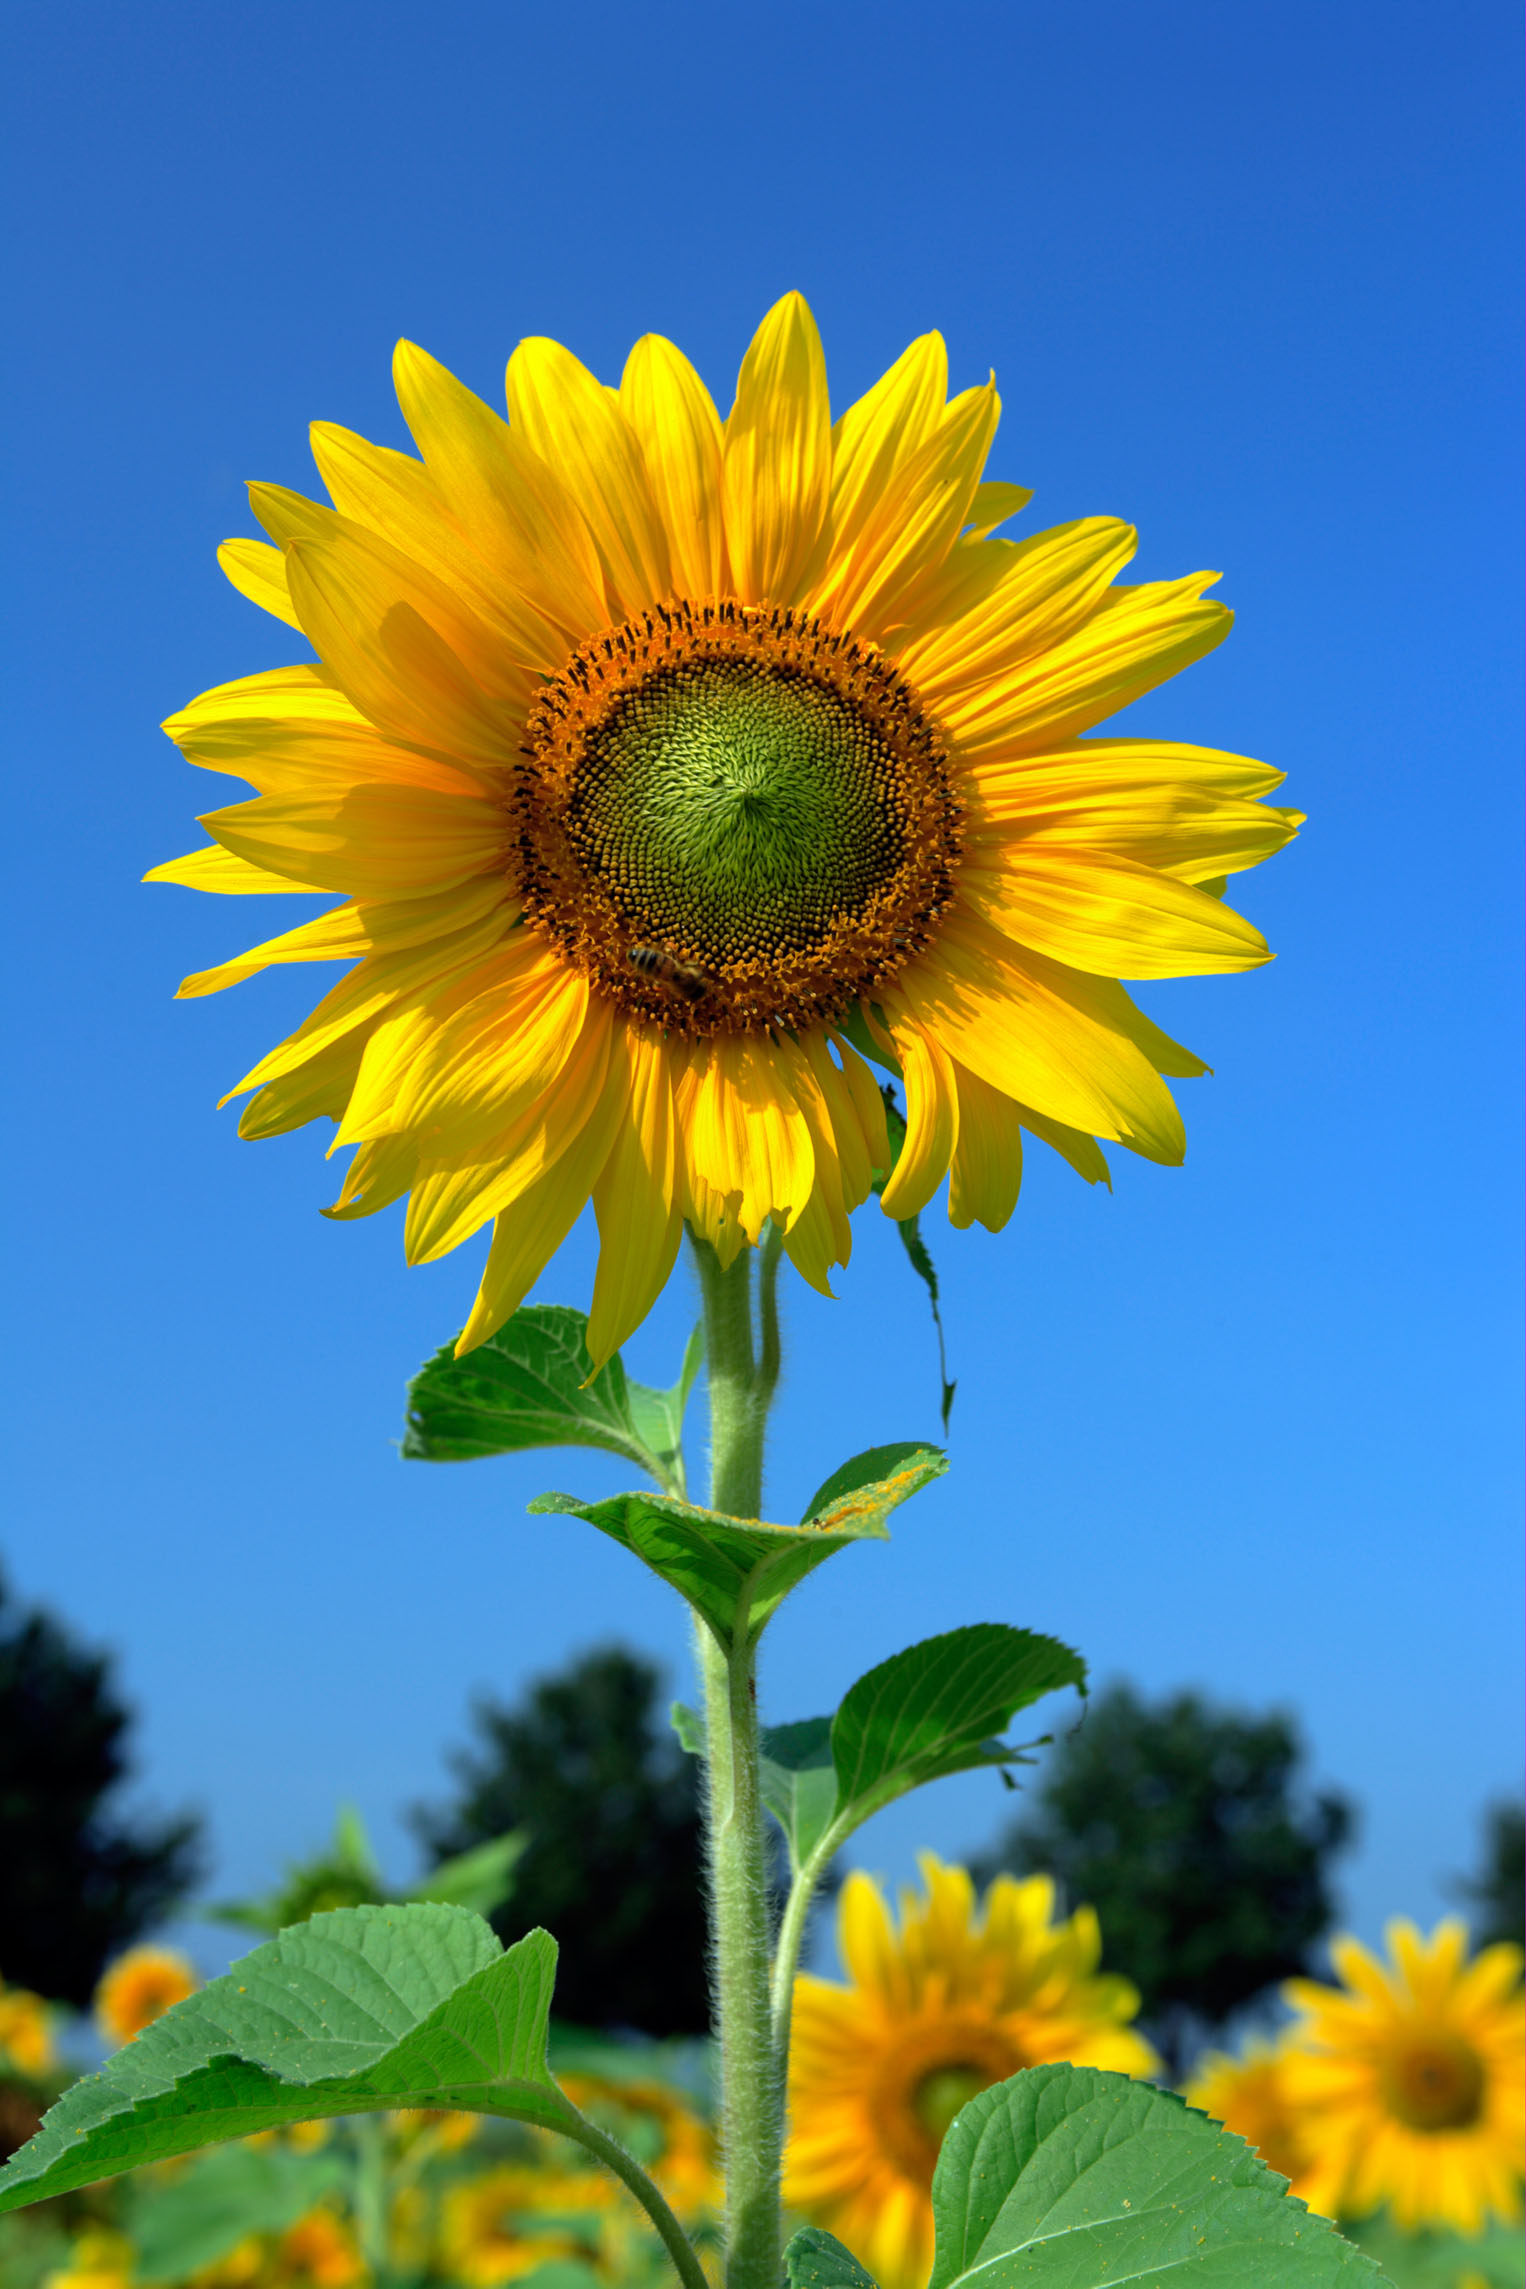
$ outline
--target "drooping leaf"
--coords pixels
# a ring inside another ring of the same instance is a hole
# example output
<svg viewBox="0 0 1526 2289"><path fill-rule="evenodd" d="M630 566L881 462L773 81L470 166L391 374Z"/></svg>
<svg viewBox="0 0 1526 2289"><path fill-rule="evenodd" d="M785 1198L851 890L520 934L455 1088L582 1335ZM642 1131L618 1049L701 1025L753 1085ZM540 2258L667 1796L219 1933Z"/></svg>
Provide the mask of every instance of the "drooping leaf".
<svg viewBox="0 0 1526 2289"><path fill-rule="evenodd" d="M958 2115L944 2142L932 2181L937 2249L929 2289L1103 2289L1125 2284L1164 2289L1382 2289L1377 2266L1285 2190L1286 2183L1239 2140L1165 2090L1096 2069L1044 2064L982 2092Z"/></svg>
<svg viewBox="0 0 1526 2289"><path fill-rule="evenodd" d="M897 1220L897 1230L911 1266L927 1288L938 1348L940 1381L940 1404L942 1431L946 1438L957 1384L948 1378L945 1336L941 1315L938 1275L920 1229L919 1215ZM881 1088L891 1149L892 1171L906 1138L906 1124L893 1087L885 1083ZM876 1195L882 1194L891 1170L872 1182Z"/></svg>
<svg viewBox="0 0 1526 2289"><path fill-rule="evenodd" d="M835 1474L798 1527L737 1519L669 1497L631 1492L591 1505L559 1492L542 1495L528 1506L533 1514L558 1513L582 1517L625 1547L682 1594L721 1641L754 1640L785 1595L834 1552L856 1539L887 1539L886 1515L947 1467L937 1449L913 1446L875 1450L876 1456L894 1458L879 1478L859 1477L826 1498L843 1474Z"/></svg>
<svg viewBox="0 0 1526 2289"><path fill-rule="evenodd" d="M587 1316L563 1305L522 1306L491 1338L460 1360L449 1344L436 1353L409 1385L407 1430L401 1449L404 1459L452 1462L551 1446L588 1446L615 1453L649 1474L667 1492L683 1491L681 1448L683 1414L702 1356L702 1340L691 1337L678 1383L669 1391L658 1391L630 1380L617 1354L594 1375L586 1340Z"/></svg>
<svg viewBox="0 0 1526 2289"><path fill-rule="evenodd" d="M74 2084L0 2173L0 2212L176 2154L296 2122L387 2107L459 2107L564 2129L572 2113L546 2066L546 2029L556 1961L555 1940L536 1930L505 1952L487 1925L461 1908L431 1904L353 1908L319 1916L255 1950L224 1976L168 2011L94 2074Z"/></svg>
<svg viewBox="0 0 1526 2289"><path fill-rule="evenodd" d="M1016 1713L1051 1691L1070 1685L1085 1692L1086 1667L1078 1654L1050 1636L988 1622L949 1631L901 1651L856 1681L832 1722L832 1750L839 1787L838 1808L863 1807L862 1817L926 1781L987 1765L1006 1766L1023 1760L1023 1752L997 1737Z"/></svg>
<svg viewBox="0 0 1526 2289"><path fill-rule="evenodd" d="M134 2279L147 2284L176 2284L218 2261L247 2236L282 2232L344 2183L347 2173L345 2158L333 2152L300 2153L235 2144L210 2152L167 2182L139 2181L128 2207L127 2224L134 2251Z"/></svg>
<svg viewBox="0 0 1526 2289"><path fill-rule="evenodd" d="M487 1919L512 1895L515 1867L531 1841L527 1830L512 1830L439 1863L426 1880L409 1892L410 1901L437 1902L458 1906Z"/></svg>
<svg viewBox="0 0 1526 2289"><path fill-rule="evenodd" d="M846 2248L830 2234L819 2228L807 2227L794 2234L785 2251L785 2266L789 2289L877 2289L873 2279Z"/></svg>

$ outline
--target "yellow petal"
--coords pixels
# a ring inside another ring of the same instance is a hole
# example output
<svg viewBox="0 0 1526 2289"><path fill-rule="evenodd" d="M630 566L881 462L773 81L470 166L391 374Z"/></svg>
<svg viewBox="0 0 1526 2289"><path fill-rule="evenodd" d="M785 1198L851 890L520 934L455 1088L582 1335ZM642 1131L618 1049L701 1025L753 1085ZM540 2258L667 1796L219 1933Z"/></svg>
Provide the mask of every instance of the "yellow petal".
<svg viewBox="0 0 1526 2289"><path fill-rule="evenodd" d="M378 728L395 738L498 767L513 753L523 719L522 712L488 698L442 630L459 628L460 614L443 606L420 575L411 578L380 541L353 528L344 547L311 541L291 545L287 572L306 633L344 691Z"/></svg>
<svg viewBox="0 0 1526 2289"><path fill-rule="evenodd" d="M358 1067L364 1035L358 1031L337 1039L294 1071L270 1082L243 1108L237 1127L241 1139L257 1140L288 1132L319 1117L337 1121L343 1112Z"/></svg>
<svg viewBox="0 0 1526 2289"><path fill-rule="evenodd" d="M600 1232L600 1249L587 1333L588 1346L595 1368L601 1367L646 1317L672 1272L683 1228L677 1185L678 1143L669 1054L659 1034L642 1029L619 1028L612 1055L629 1065L629 1108L591 1195Z"/></svg>
<svg viewBox="0 0 1526 2289"><path fill-rule="evenodd" d="M359 1147L353 1156L337 1200L321 1212L333 1221L352 1221L373 1214L403 1198L417 1178L421 1148L416 1136L388 1137Z"/></svg>
<svg viewBox="0 0 1526 2289"><path fill-rule="evenodd" d="M827 510L832 470L831 431L824 357L814 318L799 293L785 295L766 316L742 362L736 399L726 424L723 473L728 558L737 592L743 602L794 603L817 548Z"/></svg>
<svg viewBox="0 0 1526 2289"><path fill-rule="evenodd" d="M1089 518L1043 532L1022 543L963 543L953 552L943 573L926 587L892 647L901 666L930 705L940 706L950 698L972 697L978 687L1013 670L1015 665L1066 640L1092 616L1114 579L1133 554L1138 540L1133 528L1115 519Z"/></svg>
<svg viewBox="0 0 1526 2289"><path fill-rule="evenodd" d="M439 895L359 904L350 901L307 923L253 947L231 961L183 979L175 998L197 998L222 990L273 964L353 959L414 946L446 935L498 907L506 929L518 910L506 884L489 882Z"/></svg>
<svg viewBox="0 0 1526 2289"><path fill-rule="evenodd" d="M489 561L474 547L452 515L430 473L411 457L382 448L337 425L314 423L310 434L314 458L341 516L376 533L468 605L485 630L520 663L550 674L560 667L568 649L565 634L524 595L514 576L523 581L529 567Z"/></svg>
<svg viewBox="0 0 1526 2289"><path fill-rule="evenodd" d="M617 400L569 351L547 338L531 337L518 345L507 368L507 397L511 425L521 429L531 447L549 465L585 520L598 552L611 605L622 620L670 594L672 582L664 530L652 499L641 448Z"/></svg>
<svg viewBox="0 0 1526 2289"><path fill-rule="evenodd" d="M181 718L175 736L183 756L195 766L242 778L264 795L341 797L353 785L391 781L473 799L502 784L502 775L443 760L389 741L356 712L352 720L237 717Z"/></svg>
<svg viewBox="0 0 1526 2289"><path fill-rule="evenodd" d="M403 785L352 787L337 798L258 797L250 802L202 815L200 822L220 842L250 862L345 894L371 897L441 891L483 875L506 873L507 822L501 807L483 800Z"/></svg>
<svg viewBox="0 0 1526 2289"><path fill-rule="evenodd" d="M297 664L265 671L208 689L164 721L161 728L178 743L200 728L221 722L244 721L254 718L309 723L321 721L359 725L367 720L319 664Z"/></svg>
<svg viewBox="0 0 1526 2289"><path fill-rule="evenodd" d="M144 882L160 882L225 894L322 894L323 887L257 866L221 845L216 843L152 867L142 878Z"/></svg>
<svg viewBox="0 0 1526 2289"><path fill-rule="evenodd" d="M1073 968L1106 977L1141 979L1241 971L1272 959L1263 936L1229 908L1186 883L1129 860L1091 849L1046 844L1040 837L1014 837L980 854L990 863L966 863L960 874L960 895L989 922L1015 940Z"/></svg>
<svg viewBox="0 0 1526 2289"><path fill-rule="evenodd" d="M875 636L905 619L917 594L943 561L965 522L999 418L999 400L993 387L966 392L948 407L931 435L893 472L863 523L861 541L833 593L832 609L844 622Z"/></svg>
<svg viewBox="0 0 1526 2289"><path fill-rule="evenodd" d="M990 831L996 825L1019 827L1042 846L1104 851L1207 889L1269 857L1291 840L1304 822L1304 813L1236 798L1205 794L1178 787L1117 790L1108 785L1059 793L1047 804L1041 789L1021 788L1016 765L1011 768L1016 797L988 809L978 784L971 811L979 823L967 846L978 864L984 851L1005 848L1005 838Z"/></svg>
<svg viewBox="0 0 1526 2289"><path fill-rule="evenodd" d="M919 1024L982 1080L1063 1124L1118 1141L1150 1158L1179 1163L1185 1151L1179 1113L1155 1070L1124 1026L1123 989L1022 952L971 914L961 911L947 917L934 945L900 975L896 989Z"/></svg>
<svg viewBox="0 0 1526 2289"><path fill-rule="evenodd" d="M421 348L403 340L394 356L394 380L404 417L446 502L477 550L513 584L530 594L574 647L609 621L603 578L589 526L556 477L529 442Z"/></svg>
<svg viewBox="0 0 1526 2289"><path fill-rule="evenodd" d="M691 1124L685 1122L685 1151L691 1166L723 1201L736 1197L739 1225L754 1245L771 1215L786 1225L810 1197L814 1174L814 1156L808 1126L793 1096L782 1064L766 1041L750 1036L721 1036L698 1046L691 1059L698 1081Z"/></svg>
<svg viewBox="0 0 1526 2289"><path fill-rule="evenodd" d="M301 625L290 599L282 552L268 544L236 537L222 542L217 551L218 563L232 585L248 599L294 628Z"/></svg>
<svg viewBox="0 0 1526 2289"><path fill-rule="evenodd" d="M1217 575L1198 574L1181 581L1110 591L1090 618L1067 640L1022 662L967 695L947 694L940 703L940 718L966 756L1044 748L1084 730L1128 704L1215 647L1227 635L1233 616L1222 606L1201 601L1201 592Z"/></svg>
<svg viewBox="0 0 1526 2289"><path fill-rule="evenodd" d="M881 1195L883 1212L899 1220L916 1215L928 1204L947 1174L958 1137L959 1107L954 1062L935 1035L917 1020L893 988L882 997L886 1018L905 1078L907 1134L893 1172Z"/></svg>
<svg viewBox="0 0 1526 2289"><path fill-rule="evenodd" d="M950 1176L949 1219L956 1228L966 1228L976 1220L991 1232L999 1232L1010 1218L1019 1197L1023 1169L1021 1123L1017 1104L964 1067L957 1065L958 1129Z"/></svg>
<svg viewBox="0 0 1526 2289"><path fill-rule="evenodd" d="M934 331L914 341L871 389L844 412L832 431L832 473L829 510L833 564L848 562L858 549L897 468L908 460L935 430L943 414L947 395L947 355L942 336Z"/></svg>
<svg viewBox="0 0 1526 2289"><path fill-rule="evenodd" d="M977 540L988 539L998 526L1017 514L1032 501L1032 489L1001 480L987 480L978 485L970 512L971 536Z"/></svg>
<svg viewBox="0 0 1526 2289"><path fill-rule="evenodd" d="M1110 1171L1105 1157L1095 1138L1089 1134L1049 1119L1025 1104L1020 1108L1022 1125L1057 1153L1089 1184L1101 1183L1111 1189Z"/></svg>
<svg viewBox="0 0 1526 2289"><path fill-rule="evenodd" d="M722 495L723 430L716 408L693 366L671 342L649 334L634 344L620 384L620 404L641 446L656 509L666 530L673 579L680 592L694 598L719 597L728 587Z"/></svg>

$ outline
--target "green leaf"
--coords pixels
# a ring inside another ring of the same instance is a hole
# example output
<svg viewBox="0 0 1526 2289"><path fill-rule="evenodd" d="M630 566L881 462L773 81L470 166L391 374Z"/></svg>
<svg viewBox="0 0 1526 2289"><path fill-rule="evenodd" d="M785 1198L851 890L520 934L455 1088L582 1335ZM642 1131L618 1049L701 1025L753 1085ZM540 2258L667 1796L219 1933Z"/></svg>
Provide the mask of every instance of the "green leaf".
<svg viewBox="0 0 1526 2289"><path fill-rule="evenodd" d="M846 2248L830 2234L818 2228L808 2227L796 2233L786 2248L784 2260L789 2289L877 2289L873 2279Z"/></svg>
<svg viewBox="0 0 1526 2289"><path fill-rule="evenodd" d="M508 1832L440 1863L426 1880L406 1895L412 1902L438 1902L458 1906L487 1919L513 1894L513 1872L530 1841L529 1830L519 1829Z"/></svg>
<svg viewBox="0 0 1526 2289"><path fill-rule="evenodd" d="M889 1512L946 1469L945 1457L932 1447L902 1446L876 1450L845 1469L852 1473L880 1458L893 1458L880 1477L857 1475L839 1487L840 1472L821 1491L799 1527L737 1519L669 1497L630 1492L591 1505L559 1492L542 1495L528 1506L532 1514L556 1513L579 1516L609 1535L679 1591L723 1643L755 1639L784 1596L830 1555L854 1540L888 1538L884 1521Z"/></svg>
<svg viewBox="0 0 1526 2289"><path fill-rule="evenodd" d="M937 2249L929 2289L959 2289L978 2280L979 2289L1158 2289L1380 2289L1377 2266L1284 2189L1286 2184L1243 2143L1172 2094L1118 2074L1062 2064L1028 2069L978 2095L956 2118L944 2142L932 2183Z"/></svg>
<svg viewBox="0 0 1526 2289"><path fill-rule="evenodd" d="M947 1437L956 1384L948 1378L944 1329L941 1317L939 1280L920 1228L919 1215L897 1221L897 1230L914 1271L927 1287L938 1347L940 1378L940 1404L943 1435ZM892 1087L884 1083L881 1088L891 1149L892 1171L906 1139L906 1124ZM891 1171L872 1181L876 1196L882 1193ZM887 1061L883 1052L875 1052L883 1063Z"/></svg>
<svg viewBox="0 0 1526 2289"><path fill-rule="evenodd" d="M1405 2234L1387 2214L1346 2228L1351 2239L1380 2265L1394 2289L1463 2289L1464 2283L1480 2283L1488 2289L1521 2289L1526 2276L1526 2249L1519 2226L1494 2225L1477 2237L1465 2237L1445 2228Z"/></svg>
<svg viewBox="0 0 1526 2289"><path fill-rule="evenodd" d="M343 2183L348 2174L343 2157L330 2153L304 2154L251 2148L240 2143L206 2155L184 2173L164 2184L148 2183L135 2190L125 2219L135 2252L134 2279L148 2284L177 2283L217 2261L248 2235L281 2233Z"/></svg>
<svg viewBox="0 0 1526 2289"><path fill-rule="evenodd" d="M669 1391L657 1391L629 1379L617 1354L594 1375L586 1341L587 1315L561 1305L522 1306L489 1340L460 1360L448 1344L432 1357L409 1384L407 1428L401 1451L404 1458L451 1462L551 1446L587 1446L618 1454L652 1476L665 1491L682 1494L684 1484L681 1448L683 1414L702 1356L702 1338L691 1337L678 1383Z"/></svg>
<svg viewBox="0 0 1526 2289"><path fill-rule="evenodd" d="M546 2066L546 2029L556 1961L555 1940L536 1930L505 1952L487 1925L461 1908L434 1904L353 1908L321 1915L253 1951L224 1976L173 2008L110 2059L103 2071L74 2084L0 2173L0 2212L179 2153L289 2123L383 2108L456 2106L563 2129L573 2115Z"/></svg>
<svg viewBox="0 0 1526 2289"><path fill-rule="evenodd" d="M995 1737L1020 1709L1064 1685L1085 1691L1086 1670L1080 1656L1054 1638L1001 1624L985 1623L957 1629L910 1646L869 1672L850 1689L832 1722L832 1750L838 1782L840 1810L861 1807L861 1819L916 1786L963 1770L1025 1762L1022 1751Z"/></svg>

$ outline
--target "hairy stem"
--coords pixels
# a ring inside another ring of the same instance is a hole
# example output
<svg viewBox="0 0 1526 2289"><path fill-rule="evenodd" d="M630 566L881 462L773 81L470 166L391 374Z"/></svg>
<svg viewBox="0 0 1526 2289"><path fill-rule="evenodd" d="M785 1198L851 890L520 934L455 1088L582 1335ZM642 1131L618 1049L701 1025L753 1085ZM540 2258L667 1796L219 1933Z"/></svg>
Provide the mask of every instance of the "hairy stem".
<svg viewBox="0 0 1526 2289"><path fill-rule="evenodd" d="M791 2028L793 1990L813 1899L822 1874L831 1856L831 1850L817 1850L807 1860L793 1880L780 1923L773 1963L771 2006L771 2022L778 2077L782 2081L787 2072Z"/></svg>
<svg viewBox="0 0 1526 2289"><path fill-rule="evenodd" d="M734 1642L723 1645L707 1627L697 1626L697 1655L705 1693L708 1770L708 1834L713 1986L721 2050L722 2127L727 2199L726 2289L778 2289L782 2270L779 2192L783 2099L773 2040L769 1986L769 1917L754 1659L744 1602ZM778 1373L777 1318L766 1304L762 1363L755 1352L749 1247L724 1271L712 1248L696 1238L694 1245L704 1303L712 1435L711 1507L736 1517L760 1516L764 1438L769 1398Z"/></svg>

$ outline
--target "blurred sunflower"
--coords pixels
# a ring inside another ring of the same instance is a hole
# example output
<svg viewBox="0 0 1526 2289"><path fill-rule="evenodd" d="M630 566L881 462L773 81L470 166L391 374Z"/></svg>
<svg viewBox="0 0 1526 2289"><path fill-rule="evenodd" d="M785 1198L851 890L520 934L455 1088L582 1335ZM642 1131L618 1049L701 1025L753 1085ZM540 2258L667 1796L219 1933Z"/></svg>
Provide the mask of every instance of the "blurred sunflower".
<svg viewBox="0 0 1526 2289"><path fill-rule="evenodd" d="M50 2012L43 1998L27 1990L10 1988L0 1979L0 2073L7 2069L32 2080L46 2074L56 2061Z"/></svg>
<svg viewBox="0 0 1526 2289"><path fill-rule="evenodd" d="M1244 969L1269 958L1262 936L1220 902L1224 878L1279 849L1301 817L1260 803L1281 775L1238 756L1164 741L1079 736L1219 643L1231 615L1202 596L1213 575L1114 588L1136 542L1128 525L1092 517L1015 544L993 534L1030 496L981 476L999 416L994 384L948 397L944 342L926 335L833 424L815 321L797 293L770 311L747 353L726 421L676 347L645 336L610 390L554 341L524 340L507 365L507 424L419 348L399 345L394 378L421 460L318 423L313 453L334 505L255 485L252 506L276 545L230 540L220 559L237 588L306 635L319 658L209 691L165 725L192 762L251 782L257 797L204 816L214 842L148 877L226 893L326 891L345 903L180 986L201 996L283 961L357 965L232 1094L254 1090L240 1133L263 1138L327 1115L356 1152L331 1215L363 1216L408 1194L407 1258L434 1260L491 1221L495 1233L463 1350L504 1322L592 1197L602 1241L588 1341L600 1361L640 1322L670 1272L685 1217L728 1261L775 1216L799 1271L824 1293L889 1142L864 1050L904 1073L909 1136L881 1204L904 1219L951 1174L950 1217L999 1229L1016 1203L1026 1127L1094 1182L1107 1176L1098 1138L1170 1164L1185 1150L1180 1117L1162 1078L1207 1070L1139 1013L1117 980Z"/></svg>
<svg viewBox="0 0 1526 2289"><path fill-rule="evenodd" d="M1065 1922L1054 1922L1054 1884L1046 1877L995 1879L979 1911L967 1872L925 1853L919 1857L927 1897L903 1893L898 1933L878 1884L859 1871L848 1876L839 1904L839 1948L853 1984L844 1987L804 1974L796 1982L789 2086L791 2126L785 2166L785 2199L845 2241L884 2289L922 2289L934 2256L930 2185L941 2140L956 2114L979 2091L1029 2065L1058 2060L1147 2075L1157 2063L1151 2048L1128 2024L1139 2004L1127 1981L1097 1973L1101 1942L1095 1914L1084 1906Z"/></svg>
<svg viewBox="0 0 1526 2289"><path fill-rule="evenodd" d="M119 2046L131 2040L163 2013L198 1990L200 1982L189 1959L177 1950L145 1945L128 1949L108 1967L97 1988L93 2004L97 2022L107 2041Z"/></svg>
<svg viewBox="0 0 1526 2289"><path fill-rule="evenodd" d="M103 2229L86 2231L70 2246L66 2262L43 2276L42 2289L131 2289L135 2265L135 2252L129 2239L119 2232Z"/></svg>
<svg viewBox="0 0 1526 2289"><path fill-rule="evenodd" d="M1308 2160L1304 2122L1288 2096L1286 2069L1287 2046L1251 2040L1237 2058L1213 2051L1204 2055L1183 2092L1188 2102L1246 2141L1270 2166L1289 2180L1292 2193L1309 2199L1304 2174Z"/></svg>
<svg viewBox="0 0 1526 2289"><path fill-rule="evenodd" d="M367 2278L367 2269L361 2257L353 2228L329 2208L316 2208L281 2232L275 2244L274 2255L265 2277L275 2289L352 2289Z"/></svg>
<svg viewBox="0 0 1526 2289"><path fill-rule="evenodd" d="M1304 2187L1311 2206L1332 2215L1364 2216L1385 2203L1406 2232L1434 2225L1476 2235L1492 2215L1509 2222L1520 2215L1525 2104L1523 2100L1523 2012L1520 1950L1506 1943L1488 1947L1468 1961L1466 1926L1449 1917L1427 1939L1406 1919L1388 1924L1386 1965L1349 1936L1334 1941L1331 1952L1342 1987L1295 1979L1284 1992L1303 2018L1293 2031L1285 2069L1288 2096L1304 2120L1312 2164Z"/></svg>
<svg viewBox="0 0 1526 2289"><path fill-rule="evenodd" d="M646 2077L619 2082L606 2077L571 2073L560 2076L562 2086L575 2105L618 2139L652 2177L682 2222L692 2224L720 2211L723 2195L714 2131L672 2088Z"/></svg>
<svg viewBox="0 0 1526 2289"><path fill-rule="evenodd" d="M590 2238L582 2223L608 2210L616 2196L616 2181L592 2170L561 2172L533 2165L505 2164L481 2173L448 2190L441 2205L439 2252L446 2277L465 2285L465 2289L493 2289L553 2260L583 2255Z"/></svg>

